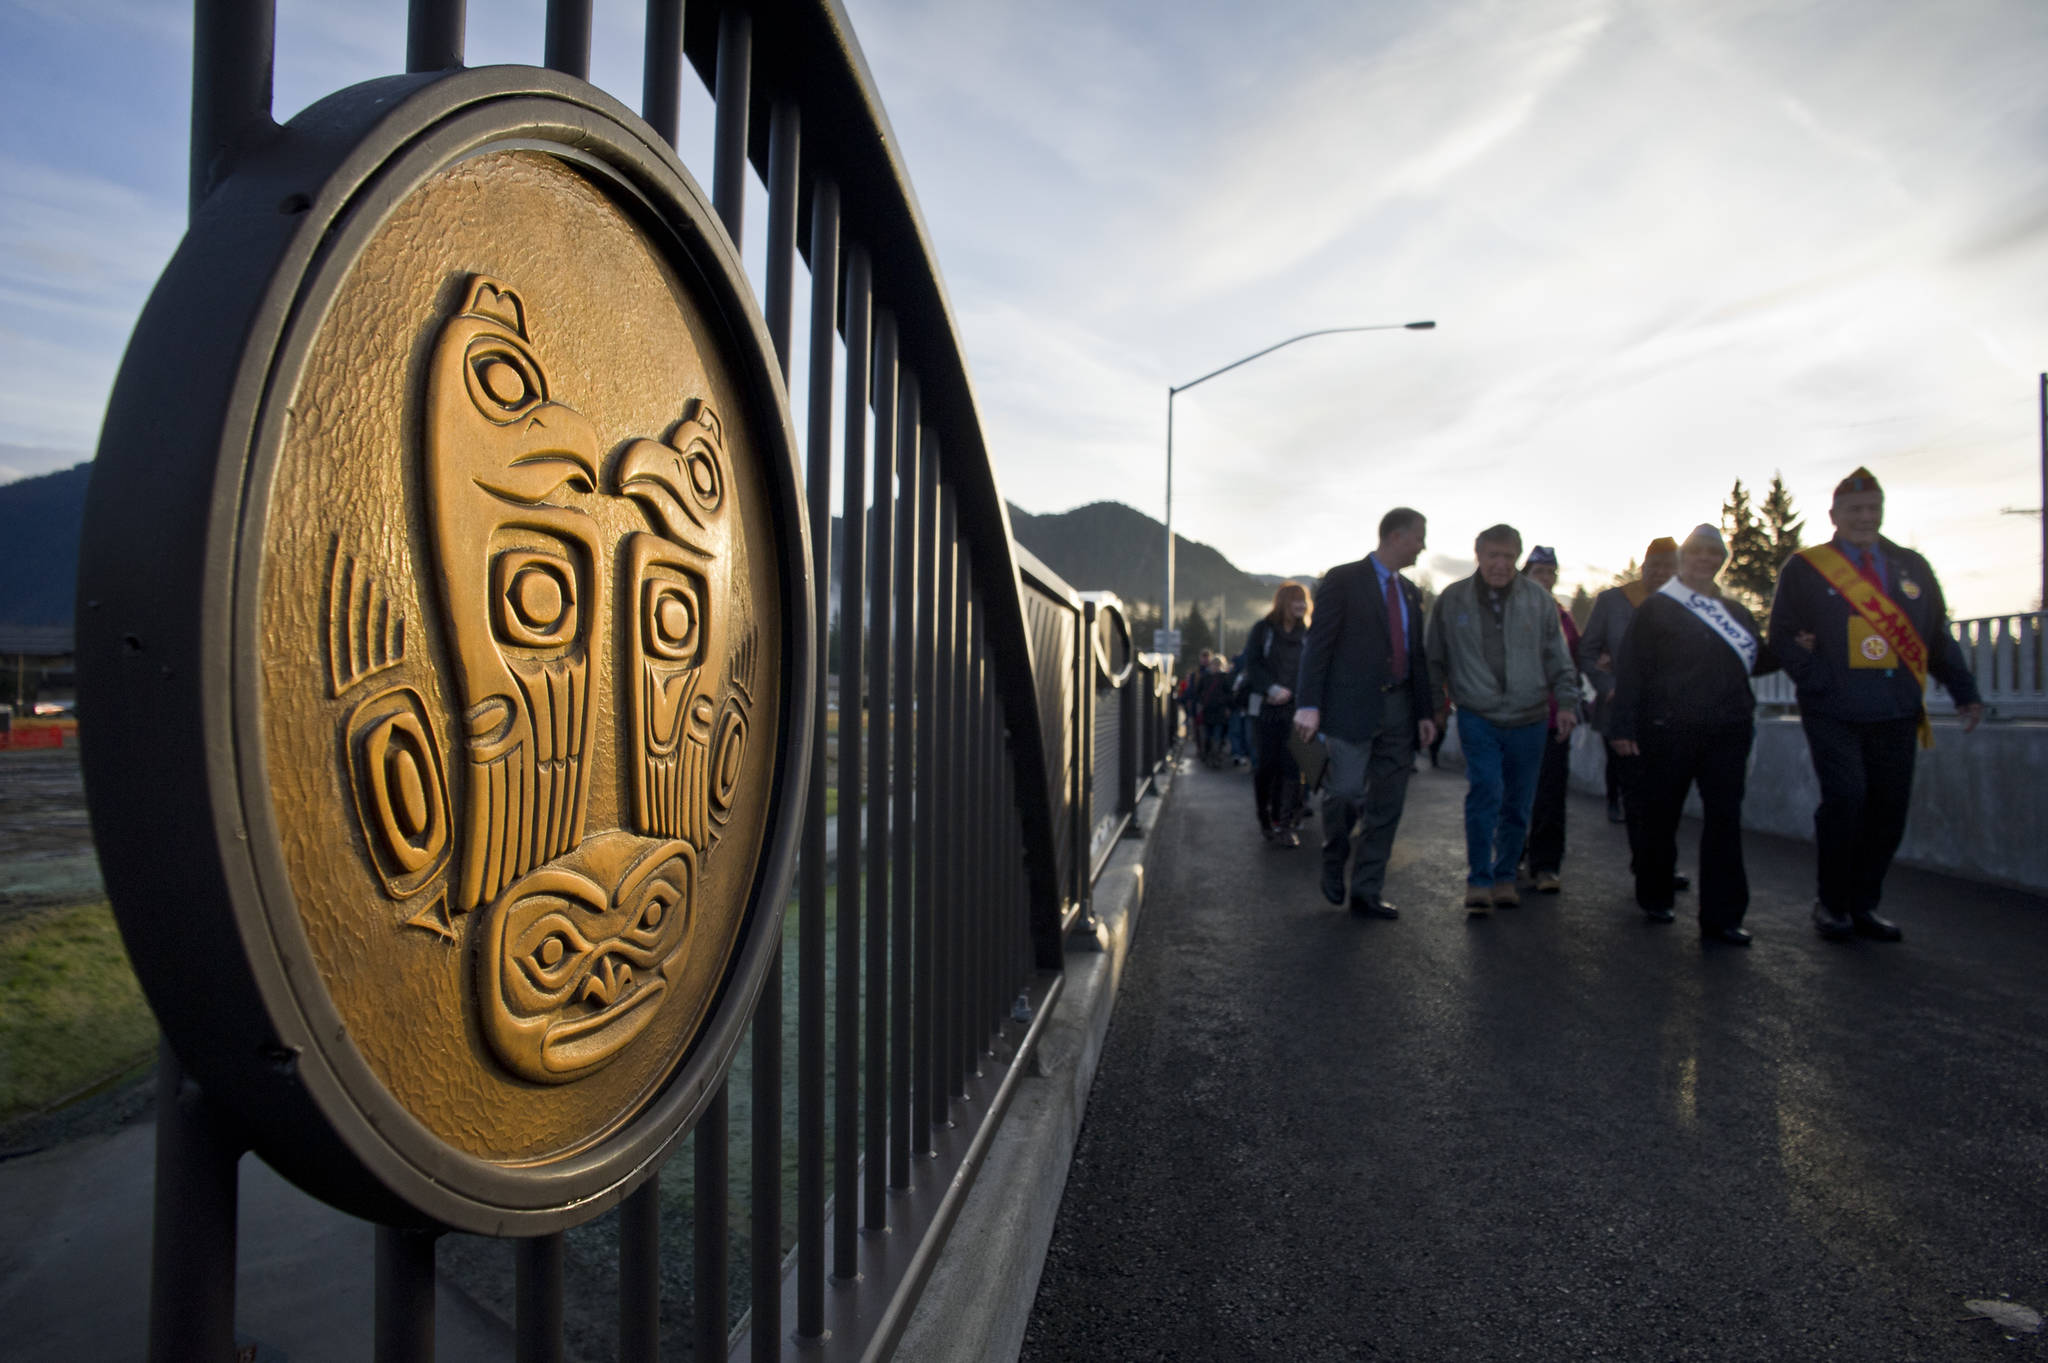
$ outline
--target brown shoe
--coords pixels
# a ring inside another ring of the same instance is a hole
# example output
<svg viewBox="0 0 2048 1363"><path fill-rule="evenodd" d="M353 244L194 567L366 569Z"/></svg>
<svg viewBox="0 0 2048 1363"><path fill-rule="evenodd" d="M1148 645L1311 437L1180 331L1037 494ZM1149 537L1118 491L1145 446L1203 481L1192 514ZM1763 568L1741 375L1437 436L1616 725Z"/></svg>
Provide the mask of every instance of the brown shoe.
<svg viewBox="0 0 2048 1363"><path fill-rule="evenodd" d="M1493 900L1489 887L1484 886L1467 885L1464 902L1470 916L1486 916L1492 914Z"/></svg>
<svg viewBox="0 0 2048 1363"><path fill-rule="evenodd" d="M1513 881L1501 881L1494 884L1491 889L1491 903L1496 907L1517 907L1522 903Z"/></svg>
<svg viewBox="0 0 2048 1363"><path fill-rule="evenodd" d="M1535 888L1539 893L1550 894L1558 894L1561 889L1561 882L1559 877L1555 872L1546 871L1537 873L1535 880Z"/></svg>

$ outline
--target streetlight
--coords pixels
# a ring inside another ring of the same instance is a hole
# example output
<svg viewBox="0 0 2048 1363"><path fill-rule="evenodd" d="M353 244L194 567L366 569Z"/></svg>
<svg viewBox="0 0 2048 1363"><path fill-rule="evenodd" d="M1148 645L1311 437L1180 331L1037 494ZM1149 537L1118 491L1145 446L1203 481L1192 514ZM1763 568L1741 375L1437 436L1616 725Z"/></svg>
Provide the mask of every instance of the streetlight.
<svg viewBox="0 0 2048 1363"><path fill-rule="evenodd" d="M1383 324L1322 329L1294 336L1236 360L1184 384L1168 388L1165 519L1165 584L1162 628L1170 633L1174 630L1173 609L1175 586L1175 556L1172 513L1173 402L1178 393L1189 389L1284 347L1310 338L1341 333L1402 329L1414 331L1434 330L1435 321L1424 320L1400 324Z"/></svg>

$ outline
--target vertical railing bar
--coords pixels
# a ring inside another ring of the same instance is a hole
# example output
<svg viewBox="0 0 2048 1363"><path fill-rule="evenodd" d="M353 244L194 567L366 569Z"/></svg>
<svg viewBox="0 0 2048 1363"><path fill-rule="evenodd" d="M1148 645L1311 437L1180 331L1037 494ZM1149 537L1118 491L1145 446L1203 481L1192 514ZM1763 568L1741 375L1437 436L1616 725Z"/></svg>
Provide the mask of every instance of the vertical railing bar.
<svg viewBox="0 0 2048 1363"><path fill-rule="evenodd" d="M585 80L589 77L591 46L592 0L548 0L545 23L544 64L549 69Z"/></svg>
<svg viewBox="0 0 2048 1363"><path fill-rule="evenodd" d="M995 916L995 747L988 739L995 715L995 670L992 666L986 627L975 643L975 689L982 696L975 717L975 745L982 767L974 802L980 829L975 842L975 861L981 868L975 903L975 1059L988 1054L995 1009L989 998L989 937Z"/></svg>
<svg viewBox="0 0 2048 1363"><path fill-rule="evenodd" d="M151 1363L177 1363L200 1358L226 1359L233 1355L237 1248L238 1164L243 1151L224 1115L195 1084L189 1083L168 1041L160 1041L156 1101L157 1118L148 1353Z"/></svg>
<svg viewBox="0 0 2048 1363"><path fill-rule="evenodd" d="M951 673L952 699L947 754L952 782L948 824L948 844L952 860L946 920L948 971L947 987L946 1068L949 1095L963 1099L967 1091L966 1069L968 1049L965 1008L968 995L965 950L970 878L972 872L971 827L972 766L969 753L972 572L963 534L956 537L954 548L956 571Z"/></svg>
<svg viewBox="0 0 2048 1363"><path fill-rule="evenodd" d="M992 1055L1005 1003L999 966L1004 912L1003 891L1006 882L1002 873L1002 776L1001 719L996 688L994 640L988 639L988 717L984 741L988 755L988 809L986 853L990 869L983 946L983 1043Z"/></svg>
<svg viewBox="0 0 2048 1363"><path fill-rule="evenodd" d="M515 1241L515 1363L564 1363L564 1240L560 1232Z"/></svg>
<svg viewBox="0 0 2048 1363"><path fill-rule="evenodd" d="M752 1357L759 1363L779 1359L781 1346L782 1097L784 980L779 952L766 968L753 1026L750 1202L750 1277ZM765 297L765 320L787 386L791 370L800 144L799 110L792 102L777 98L770 108Z"/></svg>
<svg viewBox="0 0 2048 1363"><path fill-rule="evenodd" d="M713 205L735 245L743 241L746 163L751 93L751 11L730 4L720 11L715 86Z"/></svg>
<svg viewBox="0 0 2048 1363"><path fill-rule="evenodd" d="M656 1363L659 1352L660 1320L660 1171L656 1171L622 1201L620 1208L618 1259L621 1363Z"/></svg>
<svg viewBox="0 0 2048 1363"><path fill-rule="evenodd" d="M406 70L411 74L453 69L463 65L465 56L466 0L411 0L409 5Z"/></svg>
<svg viewBox="0 0 2048 1363"><path fill-rule="evenodd" d="M693 1297L695 1356L700 1359L723 1358L727 1352L729 1244L729 1094L723 1081L695 1129L693 1246L695 1255ZM745 164L751 91L750 14L728 7L720 15L715 85L713 205L734 243L742 241L745 194Z"/></svg>
<svg viewBox="0 0 2048 1363"><path fill-rule="evenodd" d="M932 906L933 824L935 816L933 649L936 636L937 588L937 439L928 431L921 440L915 544L917 567L914 703L916 762L916 816L913 823L914 894L911 907L913 949L910 970L913 986L910 1049L908 1137L911 1153L920 1158L930 1153L933 1118L931 1063L933 980Z"/></svg>
<svg viewBox="0 0 2048 1363"><path fill-rule="evenodd" d="M909 1187L910 1124L911 994L914 800L916 780L914 693L918 566L917 541L921 479L919 470L921 425L916 375L906 368L899 381L897 436L897 500L895 530L893 669L891 690L892 792L890 978L889 1186L902 1190Z"/></svg>
<svg viewBox="0 0 2048 1363"><path fill-rule="evenodd" d="M642 116L658 135L673 148L679 135L683 56L683 0L648 0L646 8L643 71Z"/></svg>
<svg viewBox="0 0 2048 1363"><path fill-rule="evenodd" d="M728 1192L729 1102L726 1084L720 1083L693 1131L693 1286L692 1290L693 1356L698 1359L724 1359L728 1352Z"/></svg>
<svg viewBox="0 0 2048 1363"><path fill-rule="evenodd" d="M1097 813L1094 806L1096 747L1099 699L1094 654L1095 604L1084 602L1077 618L1075 673L1077 690L1082 698L1082 723L1075 761L1081 816L1077 830L1076 879L1080 911L1076 928L1093 932L1095 923L1092 911L1094 848Z"/></svg>
<svg viewBox="0 0 2048 1363"><path fill-rule="evenodd" d="M963 1094L970 1080L979 1073L974 1011L976 1000L974 968L977 914L981 895L980 826L980 798L982 771L978 741L981 703L979 685L981 611L969 554L963 554L967 568L965 636L963 643L963 701L961 721L961 743L964 777L961 819L962 874L958 924L956 930L959 991L956 1013L960 1036L958 1072Z"/></svg>
<svg viewBox="0 0 2048 1363"><path fill-rule="evenodd" d="M836 858L835 1157L834 1276L849 1281L858 1274L857 1207L860 1159L860 1026L862 886L863 632L862 594L866 569L866 450L871 354L871 274L867 251L855 245L848 250L844 326L847 371L844 388L839 636L838 789L838 842Z"/></svg>
<svg viewBox="0 0 2048 1363"><path fill-rule="evenodd" d="M375 1239L373 1358L379 1363L432 1363L434 1355L436 1274L434 1231L402 1229L379 1225Z"/></svg>
<svg viewBox="0 0 2048 1363"><path fill-rule="evenodd" d="M872 1232L886 1228L887 1131L888 913L890 902L890 726L891 630L895 463L897 456L897 331L894 316L886 309L877 311L872 405L874 421L871 546L869 567L868 756L866 942L865 1203L863 1225Z"/></svg>
<svg viewBox="0 0 2048 1363"><path fill-rule="evenodd" d="M272 127L275 15L275 0L197 0L194 11L193 85L188 175L188 213L195 213L215 185L226 177L238 152L256 135Z"/></svg>
<svg viewBox="0 0 2048 1363"><path fill-rule="evenodd" d="M950 892L952 869L957 861L951 844L952 802L956 797L952 760L952 700L953 632L955 607L954 498L951 486L941 481L935 486L935 582L933 658L933 729L930 766L933 783L933 814L930 821L933 840L930 979L932 1032L926 1074L931 1097L931 1120L936 1127L948 1126L952 1079L946 1067L952 978L947 926L956 908Z"/></svg>
<svg viewBox="0 0 2048 1363"><path fill-rule="evenodd" d="M814 187L810 228L811 309L809 329L807 471L815 604L814 646L819 662L819 682L812 698L813 739L799 899L798 1030L798 1336L813 1340L824 1333L825 1228L826 916L827 687L824 678L829 639L833 384L835 364L835 326L839 273L839 203L836 183L821 178Z"/></svg>

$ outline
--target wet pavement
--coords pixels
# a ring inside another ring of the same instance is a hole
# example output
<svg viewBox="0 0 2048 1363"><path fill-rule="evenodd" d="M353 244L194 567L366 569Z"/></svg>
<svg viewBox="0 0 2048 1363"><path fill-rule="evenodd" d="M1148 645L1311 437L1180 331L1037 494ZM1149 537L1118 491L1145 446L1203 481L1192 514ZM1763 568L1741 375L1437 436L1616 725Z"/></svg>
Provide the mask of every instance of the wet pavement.
<svg viewBox="0 0 2048 1363"><path fill-rule="evenodd" d="M1462 772L1422 770L1413 780L1386 896L1403 910L1399 922L1360 920L1320 899L1316 850L1271 851L1256 838L1246 773L1192 769L1156 830L1145 905L1026 1338L1024 1359L1759 1360L1998 1360L2048 1358L2048 1335L2023 1328L2048 1296L2048 899L1898 868L1884 908L1905 926L1904 944L1825 944L1810 929L1811 845L1746 834L1754 948L1701 947L1685 895L1676 925L1651 925L1632 907L1624 839L1597 801L1574 796L1565 890L1474 921L1462 912ZM1698 823L1681 829L1681 867L1694 871ZM2002 1325L1968 1302L2010 1306Z"/></svg>

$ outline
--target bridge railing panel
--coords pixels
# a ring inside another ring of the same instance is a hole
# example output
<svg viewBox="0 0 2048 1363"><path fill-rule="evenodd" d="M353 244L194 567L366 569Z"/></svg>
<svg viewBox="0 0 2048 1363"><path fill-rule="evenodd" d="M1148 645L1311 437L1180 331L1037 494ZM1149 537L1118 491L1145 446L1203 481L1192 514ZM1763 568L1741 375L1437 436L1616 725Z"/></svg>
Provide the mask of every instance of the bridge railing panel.
<svg viewBox="0 0 2048 1363"><path fill-rule="evenodd" d="M659 1169L624 1195L616 1233L618 1356L885 1356L900 1331L1061 986L1061 938L1100 868L1089 843L1099 807L1127 819L1140 782L1165 753L1158 669L1137 662L1119 606L1085 614L1074 591L1015 548L943 284L905 171L844 9L834 0L738 0L719 6L648 3L640 111L653 141L675 144L685 64L701 77L715 105L710 201L732 242L743 240L750 197L765 197L766 253L759 308L788 386L801 430L815 657L825 658L838 620L838 685L803 698L817 736L804 777L789 998L780 964L767 974L753 1022L744 1118L722 1085L693 1128L688 1198L666 1195ZM167 1050L159 1270L184 1288L159 1292L151 1345L157 1358L194 1357L233 1329L232 1120L197 1097ZM195 210L278 132L268 109L276 16L263 0L197 0L192 195ZM381 1360L431 1353L436 1230L382 1228L377 1236L375 1350ZM561 1358L564 1344L570 1241L560 1232L518 1241L513 1293L520 1358ZM428 83L462 73L467 15L461 0L411 0L406 69ZM589 77L592 5L553 0L544 28L547 67L579 81ZM661 1245L687 1202L691 1301L663 1301ZM786 1137L796 1143L794 1208L783 1186ZM736 1180L732 1156L744 1150L753 1172ZM836 765L822 735L837 722ZM1133 705L1100 703L1125 687Z"/></svg>

